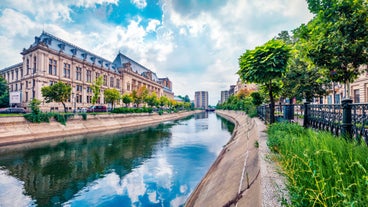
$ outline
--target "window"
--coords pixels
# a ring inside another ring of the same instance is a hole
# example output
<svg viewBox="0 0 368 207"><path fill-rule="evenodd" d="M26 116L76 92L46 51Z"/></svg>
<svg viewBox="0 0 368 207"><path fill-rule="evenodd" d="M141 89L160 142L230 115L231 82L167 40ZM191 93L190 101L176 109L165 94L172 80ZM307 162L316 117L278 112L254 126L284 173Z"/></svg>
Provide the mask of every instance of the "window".
<svg viewBox="0 0 368 207"><path fill-rule="evenodd" d="M130 83L128 81L127 86L127 91L130 91Z"/></svg>
<svg viewBox="0 0 368 207"><path fill-rule="evenodd" d="M26 94L26 102L28 102L28 92L24 93ZM27 81L27 83L28 83L28 82Z"/></svg>
<svg viewBox="0 0 368 207"><path fill-rule="evenodd" d="M57 73L57 61L52 59L49 59L49 74L51 75L55 75L56 77Z"/></svg>
<svg viewBox="0 0 368 207"><path fill-rule="evenodd" d="M51 87L55 82L54 81L50 81L49 84Z"/></svg>
<svg viewBox="0 0 368 207"><path fill-rule="evenodd" d="M66 78L70 78L70 64L66 63L64 63L64 77Z"/></svg>
<svg viewBox="0 0 368 207"><path fill-rule="evenodd" d="M118 79L116 79L116 88L120 88L120 80Z"/></svg>
<svg viewBox="0 0 368 207"><path fill-rule="evenodd" d="M82 71L81 73L82 69L80 67L76 67L76 80L77 80L81 81L82 79Z"/></svg>
<svg viewBox="0 0 368 207"><path fill-rule="evenodd" d="M18 80L18 69L16 69L15 74L16 80Z"/></svg>
<svg viewBox="0 0 368 207"><path fill-rule="evenodd" d="M87 100L87 103L91 103L92 97L93 96L86 96Z"/></svg>
<svg viewBox="0 0 368 207"><path fill-rule="evenodd" d="M86 77L86 81L90 83L92 82L91 73L91 71L89 70L87 70Z"/></svg>
<svg viewBox="0 0 368 207"><path fill-rule="evenodd" d="M110 77L110 87L114 87L114 78L112 77Z"/></svg>
<svg viewBox="0 0 368 207"><path fill-rule="evenodd" d="M86 89L87 93L92 93L92 88L88 86Z"/></svg>
<svg viewBox="0 0 368 207"><path fill-rule="evenodd" d="M107 75L104 75L103 78L103 85L106 86L107 86Z"/></svg>
<svg viewBox="0 0 368 207"><path fill-rule="evenodd" d="M14 71L12 69L11 74L11 80L14 80Z"/></svg>
<svg viewBox="0 0 368 207"><path fill-rule="evenodd" d="M96 79L100 76L100 75L101 74L96 72Z"/></svg>
<svg viewBox="0 0 368 207"><path fill-rule="evenodd" d="M26 64L27 76L29 73L30 68L29 64L29 60L27 57Z"/></svg>
<svg viewBox="0 0 368 207"><path fill-rule="evenodd" d="M82 85L76 85L76 91L78 92L82 92Z"/></svg>
<svg viewBox="0 0 368 207"><path fill-rule="evenodd" d="M15 84L15 91L18 91L18 84Z"/></svg>
<svg viewBox="0 0 368 207"><path fill-rule="evenodd" d="M36 73L37 69L36 70L37 65L36 62L37 60L35 55L34 58L33 64L34 62L33 67L34 65L33 70L33 74Z"/></svg>
<svg viewBox="0 0 368 207"><path fill-rule="evenodd" d="M78 103L82 103L82 95L76 95L76 102Z"/></svg>
<svg viewBox="0 0 368 207"><path fill-rule="evenodd" d="M23 69L20 69L20 75L22 79L23 76Z"/></svg>
<svg viewBox="0 0 368 207"><path fill-rule="evenodd" d="M357 90L354 90L354 103L360 103L360 93L359 89L355 89Z"/></svg>

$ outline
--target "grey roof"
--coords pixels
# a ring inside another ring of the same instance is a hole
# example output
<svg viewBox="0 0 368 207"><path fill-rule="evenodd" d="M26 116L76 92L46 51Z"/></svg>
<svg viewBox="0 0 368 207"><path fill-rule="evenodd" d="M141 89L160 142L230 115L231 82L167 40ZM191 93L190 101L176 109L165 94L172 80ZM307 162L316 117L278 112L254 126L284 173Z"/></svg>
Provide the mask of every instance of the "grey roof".
<svg viewBox="0 0 368 207"><path fill-rule="evenodd" d="M73 56L79 59L84 60L92 64L103 66L104 68L116 71L116 67L109 61L104 58L101 57L81 48L73 44L67 42L55 36L44 31L43 31L41 35L39 37L35 36L35 42L30 46L32 47L42 42L46 44L49 48L54 50L57 51L61 51L66 54L70 56Z"/></svg>
<svg viewBox="0 0 368 207"><path fill-rule="evenodd" d="M118 54L113 62L114 65L118 68L122 68L124 63L130 62L133 70L134 71L140 74L140 75L144 75L144 73L149 72L153 73L152 74L152 79L157 82L159 80L156 74L156 73L153 72L135 61L123 54L119 52L119 54Z"/></svg>

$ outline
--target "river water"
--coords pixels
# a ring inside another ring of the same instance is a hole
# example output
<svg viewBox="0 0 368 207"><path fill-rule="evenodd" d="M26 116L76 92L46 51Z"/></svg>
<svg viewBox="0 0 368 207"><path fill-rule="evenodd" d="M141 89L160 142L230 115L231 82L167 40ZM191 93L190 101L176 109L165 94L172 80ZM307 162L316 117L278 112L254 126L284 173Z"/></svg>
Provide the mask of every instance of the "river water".
<svg viewBox="0 0 368 207"><path fill-rule="evenodd" d="M20 151L9 152L0 154L0 206L96 206L182 206L208 170L225 144L229 141L234 125L213 113L202 113L180 120L168 122L155 126L129 132L88 136L51 145L34 147L29 145Z"/></svg>

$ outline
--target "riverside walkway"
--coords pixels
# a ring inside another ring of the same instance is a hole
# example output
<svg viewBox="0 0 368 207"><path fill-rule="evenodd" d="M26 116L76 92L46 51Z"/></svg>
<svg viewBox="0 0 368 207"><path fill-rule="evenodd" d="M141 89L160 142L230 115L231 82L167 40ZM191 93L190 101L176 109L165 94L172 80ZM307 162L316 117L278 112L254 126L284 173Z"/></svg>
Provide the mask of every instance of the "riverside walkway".
<svg viewBox="0 0 368 207"><path fill-rule="evenodd" d="M232 206L252 206L250 207L261 206L270 207L281 206L281 198L287 197L282 177L276 172L276 168L274 164L267 160L267 154L270 152L266 144L267 138L265 132L266 127L259 119L255 118L251 119L244 112L226 111L216 111L217 114L233 122L235 126L231 140L226 144L216 160L202 180L188 199L186 203L186 207L199 206L221 206L225 207Z"/></svg>

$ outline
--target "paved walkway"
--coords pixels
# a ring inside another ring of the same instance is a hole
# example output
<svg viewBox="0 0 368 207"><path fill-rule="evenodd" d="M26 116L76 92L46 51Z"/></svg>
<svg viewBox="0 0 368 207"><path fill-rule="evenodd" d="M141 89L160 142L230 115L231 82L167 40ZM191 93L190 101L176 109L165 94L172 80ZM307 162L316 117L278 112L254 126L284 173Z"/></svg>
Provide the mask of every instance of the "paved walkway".
<svg viewBox="0 0 368 207"><path fill-rule="evenodd" d="M282 188L283 183L271 162L267 161L268 148L266 145L265 125L258 119L251 119L242 112L226 111L217 111L218 114L232 121L236 124L231 140L227 143L206 175L187 201L185 206L253 206L265 206L269 207L280 206L280 199L283 195L279 193Z"/></svg>

